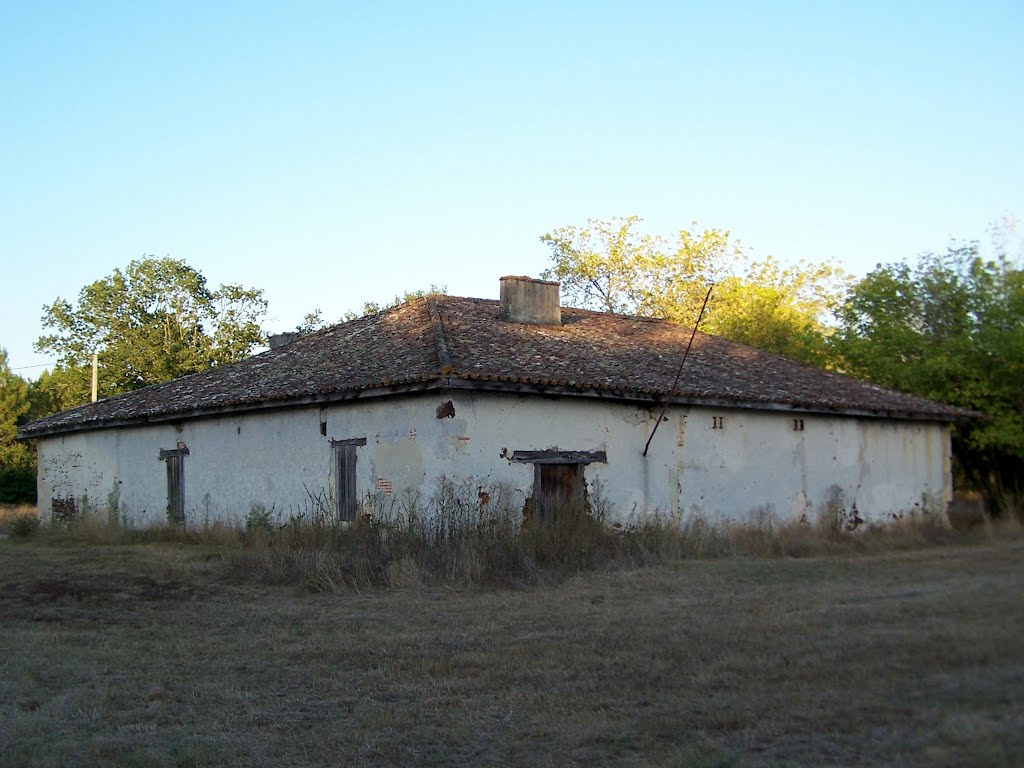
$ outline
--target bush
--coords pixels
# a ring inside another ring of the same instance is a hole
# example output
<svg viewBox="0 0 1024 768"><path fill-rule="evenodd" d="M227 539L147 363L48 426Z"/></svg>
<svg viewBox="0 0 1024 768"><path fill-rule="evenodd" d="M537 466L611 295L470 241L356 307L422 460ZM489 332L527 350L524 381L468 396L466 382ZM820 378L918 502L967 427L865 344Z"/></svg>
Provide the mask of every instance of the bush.
<svg viewBox="0 0 1024 768"><path fill-rule="evenodd" d="M0 471L0 503L13 504L35 504L37 500L36 472L29 469L6 469Z"/></svg>
<svg viewBox="0 0 1024 768"><path fill-rule="evenodd" d="M21 516L16 518L10 527L10 535L14 538L18 538L22 539L31 537L39 527L39 521L37 516Z"/></svg>
<svg viewBox="0 0 1024 768"><path fill-rule="evenodd" d="M253 504L251 507L244 524L246 533L251 535L259 533L268 534L272 532L274 527L272 518L273 514L272 510L267 510L265 506Z"/></svg>

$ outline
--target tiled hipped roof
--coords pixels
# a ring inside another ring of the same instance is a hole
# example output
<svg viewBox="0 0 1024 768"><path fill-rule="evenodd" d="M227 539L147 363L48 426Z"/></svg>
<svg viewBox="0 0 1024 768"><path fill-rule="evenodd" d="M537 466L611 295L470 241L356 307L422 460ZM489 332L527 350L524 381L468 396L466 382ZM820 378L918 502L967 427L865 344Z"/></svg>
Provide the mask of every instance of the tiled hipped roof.
<svg viewBox="0 0 1024 768"><path fill-rule="evenodd" d="M290 343L236 363L78 407L25 425L18 436L29 437L68 431L176 419L272 407L323 402L448 387L587 396L638 402L661 402L668 396L691 330L668 322L563 307L560 326L527 325L498 319L498 301L441 296L416 300L383 312L302 336ZM951 421L967 415L965 411L827 372L785 358L698 332L675 392L676 402Z"/></svg>

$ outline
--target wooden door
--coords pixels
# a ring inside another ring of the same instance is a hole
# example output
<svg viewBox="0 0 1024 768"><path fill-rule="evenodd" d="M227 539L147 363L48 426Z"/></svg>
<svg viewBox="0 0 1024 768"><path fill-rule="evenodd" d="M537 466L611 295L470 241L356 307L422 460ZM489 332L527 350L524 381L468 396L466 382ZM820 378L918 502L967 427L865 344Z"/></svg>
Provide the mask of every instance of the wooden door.
<svg viewBox="0 0 1024 768"><path fill-rule="evenodd" d="M333 447L335 455L335 483L337 515L339 521L354 521L356 517L356 510L358 498L356 491L356 444L335 443Z"/></svg>
<svg viewBox="0 0 1024 768"><path fill-rule="evenodd" d="M167 471L167 517L170 524L177 525L185 524L184 502L184 462L185 454L178 452L169 452L165 459Z"/></svg>
<svg viewBox="0 0 1024 768"><path fill-rule="evenodd" d="M538 464L539 496L537 508L540 518L548 521L560 518L573 518L582 511L583 501L583 467L579 464Z"/></svg>

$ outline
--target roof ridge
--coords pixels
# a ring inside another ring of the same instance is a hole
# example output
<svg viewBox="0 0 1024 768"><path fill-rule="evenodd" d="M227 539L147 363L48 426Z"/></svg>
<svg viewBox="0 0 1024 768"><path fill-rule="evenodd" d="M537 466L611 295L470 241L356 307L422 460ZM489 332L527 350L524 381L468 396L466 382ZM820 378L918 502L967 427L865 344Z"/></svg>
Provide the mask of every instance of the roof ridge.
<svg viewBox="0 0 1024 768"><path fill-rule="evenodd" d="M438 304L437 296L427 296L427 304L432 328L435 338L438 361L443 375L447 375L453 372L454 368Z"/></svg>

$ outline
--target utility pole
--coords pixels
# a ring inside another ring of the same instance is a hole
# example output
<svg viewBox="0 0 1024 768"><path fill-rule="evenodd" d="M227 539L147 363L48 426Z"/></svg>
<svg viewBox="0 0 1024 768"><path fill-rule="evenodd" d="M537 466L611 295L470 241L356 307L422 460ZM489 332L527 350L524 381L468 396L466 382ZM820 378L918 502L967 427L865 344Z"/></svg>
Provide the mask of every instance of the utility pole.
<svg viewBox="0 0 1024 768"><path fill-rule="evenodd" d="M92 368L91 391L91 402L95 403L98 398L98 353L94 352L92 355Z"/></svg>

